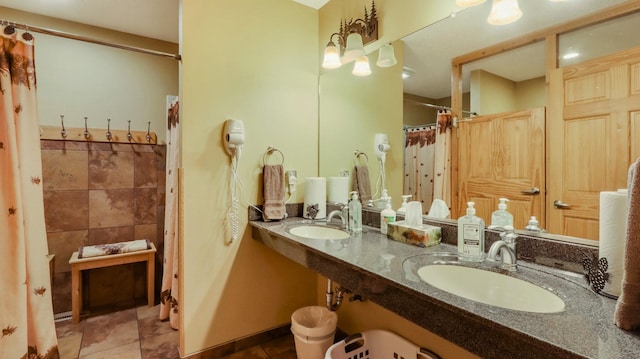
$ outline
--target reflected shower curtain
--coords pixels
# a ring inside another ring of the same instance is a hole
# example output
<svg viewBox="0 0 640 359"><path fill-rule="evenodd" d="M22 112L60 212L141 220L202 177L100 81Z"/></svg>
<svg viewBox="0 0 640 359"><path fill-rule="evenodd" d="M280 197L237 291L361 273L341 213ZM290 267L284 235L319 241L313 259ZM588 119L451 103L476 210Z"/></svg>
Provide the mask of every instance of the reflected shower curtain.
<svg viewBox="0 0 640 359"><path fill-rule="evenodd" d="M405 136L404 173L404 194L408 194L412 195L410 201L418 201L422 203L423 212L428 212L433 198L434 168L435 143L436 139L436 126L428 126L414 129L405 129Z"/></svg>
<svg viewBox="0 0 640 359"><path fill-rule="evenodd" d="M166 186L164 247L164 255L162 285L161 291L160 320L169 320L171 328L179 329L178 282L179 278L178 267L179 240L178 233L178 187L180 160L181 136L181 127L179 121L179 102L177 96L167 96L167 120L168 124L167 135Z"/></svg>
<svg viewBox="0 0 640 359"><path fill-rule="evenodd" d="M445 110L439 110L437 117L437 126L438 130L436 136L434 168L435 175L434 182L433 199L440 199L447 203L450 210L451 208L451 134L453 125L452 122L452 117L449 111Z"/></svg>
<svg viewBox="0 0 640 359"><path fill-rule="evenodd" d="M28 33L20 33L11 25L2 28L0 51L0 250L2 257L0 264L0 291L2 298L0 302L0 358L14 359L25 358L59 358L53 312L49 269L47 237L45 225L42 180L42 169L37 108L33 37Z"/></svg>

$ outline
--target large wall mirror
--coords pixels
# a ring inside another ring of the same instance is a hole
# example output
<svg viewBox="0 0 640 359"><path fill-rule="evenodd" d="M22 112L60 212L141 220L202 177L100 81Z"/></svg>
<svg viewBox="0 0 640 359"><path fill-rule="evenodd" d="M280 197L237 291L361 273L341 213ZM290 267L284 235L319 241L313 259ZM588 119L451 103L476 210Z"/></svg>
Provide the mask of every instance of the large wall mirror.
<svg viewBox="0 0 640 359"><path fill-rule="evenodd" d="M477 114L481 117L535 108L548 108L549 100L546 69L550 62L544 35L517 48L499 51L491 47L497 44L508 46L510 40L541 32L545 29L567 27L557 38L558 57L557 62L560 67L571 66L637 46L640 42L640 34L632 28L640 21L640 15L632 12L606 21L601 21L572 30L573 22L600 13L606 8L621 8L633 1L609 0L583 0L563 2L543 1L537 2L521 1L520 6L524 15L518 22L501 27L488 25L485 20L490 11L490 2L464 10L394 42L401 66L392 71L386 70L382 84L372 80L367 86L378 89L379 93L375 99L344 93L344 82L353 83L354 89L363 85L362 79L355 78L347 71L322 73L320 80L320 175L331 176L340 169L351 167L349 159L340 162L340 157L349 157L348 145L341 154L332 152L333 148L342 146L349 138L344 131L351 133L357 146L367 149L369 140L358 135L389 131L392 150L398 150L385 169L389 190L392 196L394 209L400 205L400 194L404 194L404 135L407 128L417 128L436 123L438 108L452 107L452 61L484 49L492 49L496 54L476 60L472 57L462 65L460 106L463 111L460 121ZM573 240L577 238L598 239L587 233L597 227L597 219L579 222L567 230L568 219L560 225L548 227L546 219L549 214L543 202L538 213L515 200L511 211L523 221L536 214L545 228L554 228L551 233L540 234L551 238ZM547 178L543 167L541 193L554 183L565 181L562 177ZM358 118L359 127L353 127L347 118L336 121L336 113L347 111L351 117ZM496 209L497 201L491 200L481 204L487 208L478 210L486 216ZM401 72L411 75L398 84L396 78ZM636 127L629 137L640 137L640 127ZM517 133L511 143L526 143L525 138L519 139ZM577 57L561 58L570 52L579 53ZM582 206L598 208L596 200ZM628 149L629 159L640 150ZM372 168L372 183L376 178L378 169ZM478 138L482 133L474 129L470 132ZM335 86L337 76L341 76L340 85ZM340 142L340 146L332 145L333 139ZM324 102L328 93L332 102ZM544 165L547 154L540 158ZM336 97L344 100L337 104ZM468 126L473 121L459 126Z"/></svg>

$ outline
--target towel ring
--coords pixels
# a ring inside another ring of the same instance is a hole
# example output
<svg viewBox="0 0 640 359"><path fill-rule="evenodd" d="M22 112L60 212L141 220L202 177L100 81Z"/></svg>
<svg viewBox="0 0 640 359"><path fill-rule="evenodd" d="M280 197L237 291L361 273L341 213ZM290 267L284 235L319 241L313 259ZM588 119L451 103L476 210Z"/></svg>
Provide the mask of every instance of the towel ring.
<svg viewBox="0 0 640 359"><path fill-rule="evenodd" d="M284 164L284 154L278 149L272 146L268 146L267 150L263 156L263 166L266 165L267 156L271 155L275 152L278 152L282 158L282 162L279 164Z"/></svg>
<svg viewBox="0 0 640 359"><path fill-rule="evenodd" d="M361 155L365 157L366 163L367 165L368 163L368 157L365 153L358 150L355 150L354 153L355 154L354 158L354 162L357 162Z"/></svg>

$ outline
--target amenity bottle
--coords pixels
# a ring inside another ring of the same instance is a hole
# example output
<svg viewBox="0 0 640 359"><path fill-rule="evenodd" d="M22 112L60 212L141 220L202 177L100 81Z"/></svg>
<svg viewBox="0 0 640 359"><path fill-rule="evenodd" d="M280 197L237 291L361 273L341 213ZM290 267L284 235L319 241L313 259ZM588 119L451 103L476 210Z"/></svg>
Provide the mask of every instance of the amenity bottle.
<svg viewBox="0 0 640 359"><path fill-rule="evenodd" d="M362 232L362 205L358 198L358 192L352 191L351 193L352 197L348 204L349 212L349 227L352 232Z"/></svg>
<svg viewBox="0 0 640 359"><path fill-rule="evenodd" d="M491 218L491 227L499 227L504 228L505 226L509 226L513 227L513 215L507 211L507 202L510 201L506 198L500 198L499 200L500 202L498 206L498 210L494 211Z"/></svg>
<svg viewBox="0 0 640 359"><path fill-rule="evenodd" d="M388 233L388 224L395 222L396 218L396 212L392 209L391 204L391 197L386 197L385 209L381 211L380 216L380 231L383 235Z"/></svg>
<svg viewBox="0 0 640 359"><path fill-rule="evenodd" d="M465 217L464 215L458 219L458 253L460 260L464 261L479 262L483 261L484 257L485 240L484 235L485 224L483 219L475 215L474 202L467 202L468 206Z"/></svg>

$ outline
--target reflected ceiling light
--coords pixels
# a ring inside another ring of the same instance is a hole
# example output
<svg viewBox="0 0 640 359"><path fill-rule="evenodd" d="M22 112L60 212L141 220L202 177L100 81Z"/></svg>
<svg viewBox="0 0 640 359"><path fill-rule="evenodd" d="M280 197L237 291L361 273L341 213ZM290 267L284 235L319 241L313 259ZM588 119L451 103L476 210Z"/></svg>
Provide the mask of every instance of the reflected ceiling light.
<svg viewBox="0 0 640 359"><path fill-rule="evenodd" d="M487 0L456 0L456 5L462 7L470 7L478 5L486 1Z"/></svg>
<svg viewBox="0 0 640 359"><path fill-rule="evenodd" d="M378 39L378 24L377 11L373 0L370 12L365 8L364 19L341 20L339 31L330 35L330 38L324 52L324 56L322 64L323 68L330 69L340 67L335 60L336 51L339 57L342 52L341 64L347 63L365 55L364 44L374 41ZM337 37L337 47L332 38Z"/></svg>
<svg viewBox="0 0 640 359"><path fill-rule="evenodd" d="M407 67L403 67L402 72L402 78L405 79L406 79L412 76L415 72L415 70L411 68Z"/></svg>
<svg viewBox="0 0 640 359"><path fill-rule="evenodd" d="M356 76L367 76L371 74L371 71L368 58L366 55L357 58L355 62L352 74Z"/></svg>
<svg viewBox="0 0 640 359"><path fill-rule="evenodd" d="M393 46L388 43L384 45L379 49L378 58L376 64L379 67L391 67L397 64L397 59L396 59Z"/></svg>
<svg viewBox="0 0 640 359"><path fill-rule="evenodd" d="M581 55L577 52L573 51L574 52L569 52L562 56L563 59L566 60L578 57Z"/></svg>
<svg viewBox="0 0 640 359"><path fill-rule="evenodd" d="M488 23L492 25L505 25L516 21L522 16L522 12L519 7L517 0L493 0L491 12L487 20Z"/></svg>

